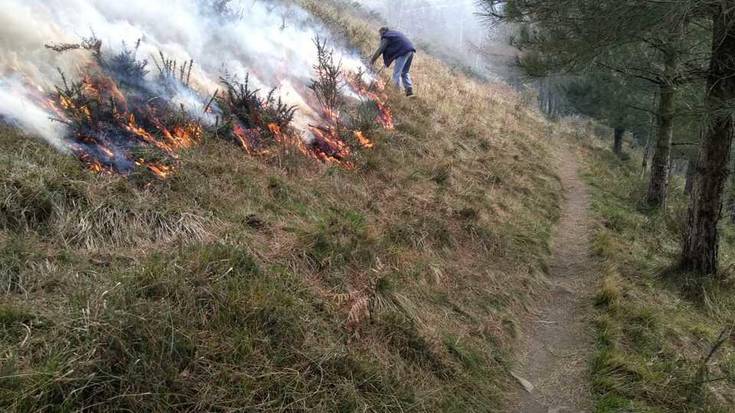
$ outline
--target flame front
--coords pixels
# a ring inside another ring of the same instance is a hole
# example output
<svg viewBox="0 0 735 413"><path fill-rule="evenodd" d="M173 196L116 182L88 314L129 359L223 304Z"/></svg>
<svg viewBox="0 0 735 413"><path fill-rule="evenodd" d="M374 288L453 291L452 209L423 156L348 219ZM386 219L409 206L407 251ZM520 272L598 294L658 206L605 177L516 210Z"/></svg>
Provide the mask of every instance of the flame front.
<svg viewBox="0 0 735 413"><path fill-rule="evenodd" d="M362 74L351 74L346 77L349 87L358 95L364 99L371 101L375 104L378 112L375 120L384 128L391 131L395 128L393 115L391 110L387 104L387 98L384 93L385 85L380 79L376 79L369 85L362 81Z"/></svg>
<svg viewBox="0 0 735 413"><path fill-rule="evenodd" d="M69 125L69 146L77 158L91 171L104 174L108 173L129 174L136 168L143 168L162 179L172 175L179 151L193 147L201 141L204 131L200 123L179 114L172 113L167 104L155 105L135 96L134 103L110 76L86 74L78 84L66 86L44 102L60 121ZM135 155L140 152L153 151L159 153L150 160Z"/></svg>
<svg viewBox="0 0 735 413"><path fill-rule="evenodd" d="M142 100L121 87L110 76L86 74L75 89L58 92L45 104L61 121L74 126L71 131L72 151L89 170L104 174L111 173L128 174L136 168L144 168L163 180L173 174L179 151L199 145L205 132L201 123L171 110L167 104L161 105ZM352 136L358 147L372 150L376 145L362 130L351 130L342 126L340 112L323 108L321 112L321 124L309 124L306 132L311 139L304 139L302 133L290 127L285 128L276 123L270 123L263 128L255 127L247 128L235 118L232 122L231 133L236 143L249 155L267 157L278 153L273 145L294 148L305 156L349 169L355 168L352 161L353 149L342 136ZM378 111L375 122L387 130L394 127L392 114L385 103L386 98L374 89L383 90L378 81L367 87L357 76L347 76L347 84L361 99L374 103ZM137 157L136 152L153 150L159 153L153 157ZM211 106L206 111L216 112Z"/></svg>

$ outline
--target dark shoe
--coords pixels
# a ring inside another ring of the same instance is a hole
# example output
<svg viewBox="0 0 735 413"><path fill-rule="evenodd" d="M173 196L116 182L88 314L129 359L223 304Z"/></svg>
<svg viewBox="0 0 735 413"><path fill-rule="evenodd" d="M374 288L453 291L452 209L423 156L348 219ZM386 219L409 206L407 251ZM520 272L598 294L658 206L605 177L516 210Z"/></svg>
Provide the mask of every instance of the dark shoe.
<svg viewBox="0 0 735 413"><path fill-rule="evenodd" d="M415 96L412 89L406 89L406 96L409 97L415 97Z"/></svg>

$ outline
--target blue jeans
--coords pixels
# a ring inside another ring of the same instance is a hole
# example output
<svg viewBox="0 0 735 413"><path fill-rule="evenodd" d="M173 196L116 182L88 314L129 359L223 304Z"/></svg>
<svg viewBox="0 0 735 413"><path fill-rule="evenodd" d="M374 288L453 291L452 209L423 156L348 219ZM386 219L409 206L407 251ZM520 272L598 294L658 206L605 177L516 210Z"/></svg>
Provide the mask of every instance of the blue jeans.
<svg viewBox="0 0 735 413"><path fill-rule="evenodd" d="M411 67L413 58L414 56L414 52L410 52L406 54L397 58L395 62L393 77L393 81L396 86L400 88L401 86L401 80L403 83L403 87L408 90L413 88L413 83L409 72Z"/></svg>

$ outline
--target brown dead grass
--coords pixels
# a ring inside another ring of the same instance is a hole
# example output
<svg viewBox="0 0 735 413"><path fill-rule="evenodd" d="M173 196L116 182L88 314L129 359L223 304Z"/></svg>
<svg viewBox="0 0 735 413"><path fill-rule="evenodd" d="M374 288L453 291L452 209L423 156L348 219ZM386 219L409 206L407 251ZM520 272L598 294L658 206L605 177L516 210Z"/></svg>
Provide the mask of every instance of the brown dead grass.
<svg viewBox="0 0 735 413"><path fill-rule="evenodd" d="M145 185L145 179L95 176L43 144L9 129L0 131L0 284L6 294L0 312L0 408L11 411L34 411L60 405L59 410L224 411L245 408L254 411L397 411L484 411L490 406L500 406L510 382L507 372L518 316L534 293L544 288L544 264L549 251L549 235L559 213L559 184L549 146L553 144L548 124L506 86L475 82L422 54L414 64L420 98L409 101L392 92L397 130L377 133L375 150L359 152L355 172L324 166L287 154L268 162L246 157L235 147L213 139L183 155L179 172L168 181ZM345 33L363 52L373 45L373 27L326 2L303 1L308 9Z"/></svg>

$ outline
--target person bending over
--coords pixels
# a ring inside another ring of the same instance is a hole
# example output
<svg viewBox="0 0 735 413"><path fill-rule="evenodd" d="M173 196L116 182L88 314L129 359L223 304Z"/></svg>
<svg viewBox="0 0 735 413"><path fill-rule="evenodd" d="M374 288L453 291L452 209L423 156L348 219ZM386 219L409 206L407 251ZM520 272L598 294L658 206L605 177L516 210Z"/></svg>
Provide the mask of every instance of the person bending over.
<svg viewBox="0 0 735 413"><path fill-rule="evenodd" d="M378 59L382 55L386 68L395 62L393 73L393 81L399 89L402 84L408 97L414 97L413 84L410 74L410 70L416 49L410 40L403 33L384 27L379 30L381 38L380 46L370 61L373 66Z"/></svg>

